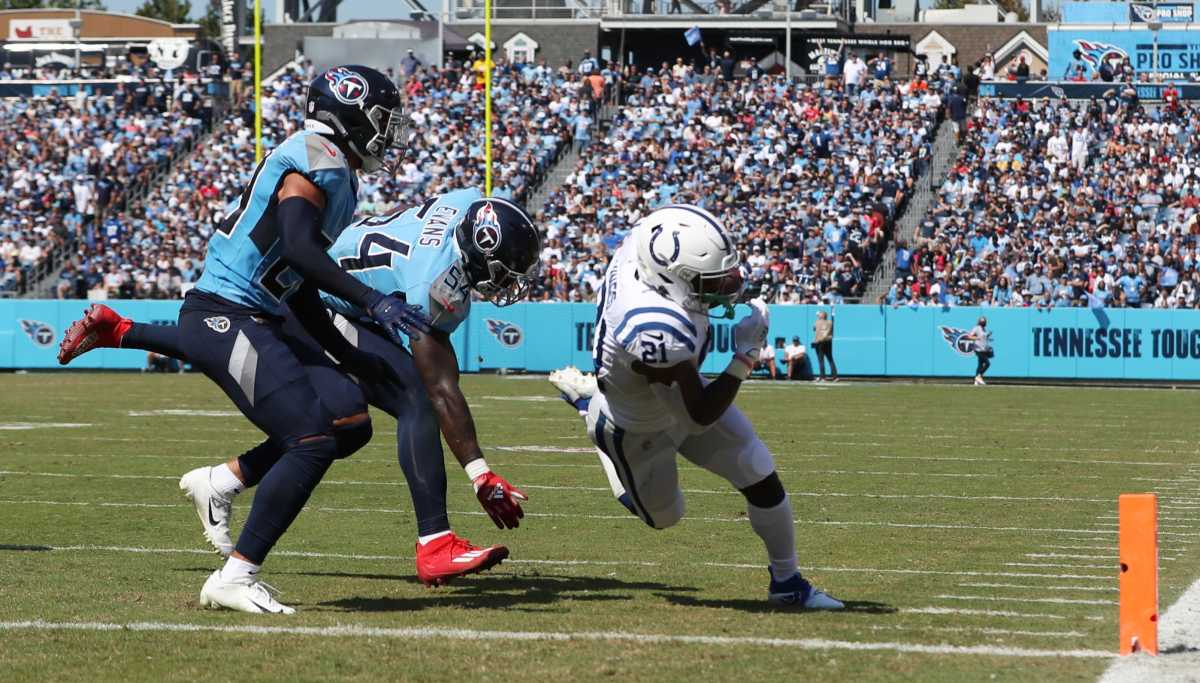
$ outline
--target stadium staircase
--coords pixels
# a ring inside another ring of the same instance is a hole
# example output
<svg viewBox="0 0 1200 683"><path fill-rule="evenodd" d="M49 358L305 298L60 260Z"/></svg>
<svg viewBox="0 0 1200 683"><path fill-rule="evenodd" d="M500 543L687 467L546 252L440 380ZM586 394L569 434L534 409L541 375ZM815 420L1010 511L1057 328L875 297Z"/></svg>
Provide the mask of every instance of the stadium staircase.
<svg viewBox="0 0 1200 683"><path fill-rule="evenodd" d="M887 294L895 275L895 251L896 239L905 239L911 244L914 232L926 215L936 196L935 188L939 186L957 151L952 125L939 125L932 147L929 166L925 172L918 175L915 191L900 219L896 223L892 239L874 272L871 280L861 299L862 303L874 303Z"/></svg>
<svg viewBox="0 0 1200 683"><path fill-rule="evenodd" d="M128 207L143 203L153 190L168 179L173 171L181 162L190 158L199 150L203 149L208 139L218 127L225 114L224 107L216 107L213 112L211 127L174 149L167 163L157 166L149 176L130 186L119 202L94 218L98 225L102 225L106 216L114 212L126 211ZM56 289L60 275L75 252L75 239L70 239L50 253L34 274L29 285L20 298L33 299L57 299Z"/></svg>
<svg viewBox="0 0 1200 683"><path fill-rule="evenodd" d="M545 204L546 199L562 185L568 175L572 173L580 156L577 148L574 143L559 157L554 166L548 169L541 183L529 196L525 205L531 215L536 215ZM592 128L592 145L599 141L607 130L618 109L618 105L609 103L601 107Z"/></svg>

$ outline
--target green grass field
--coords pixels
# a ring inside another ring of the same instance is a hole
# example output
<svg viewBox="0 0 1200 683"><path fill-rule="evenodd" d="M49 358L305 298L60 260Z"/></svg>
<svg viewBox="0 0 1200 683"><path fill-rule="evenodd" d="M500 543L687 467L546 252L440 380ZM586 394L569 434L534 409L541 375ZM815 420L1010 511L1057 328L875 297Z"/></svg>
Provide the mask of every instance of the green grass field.
<svg viewBox="0 0 1200 683"><path fill-rule="evenodd" d="M721 480L680 461L689 517L673 530L651 531L612 500L581 423L542 379L470 377L464 379L491 465L532 496L522 528L502 533L482 514L458 465L450 466L450 507L455 530L478 543L506 542L513 559L489 573L430 590L416 582L412 559L415 530L388 417L377 413L374 443L333 469L267 564L263 574L299 612L290 618L203 611L196 602L200 585L220 561L204 544L191 508L178 492L177 477L192 467L220 461L258 442L259 434L204 377L80 374L0 375L0 669L4 680L330 679L455 680L480 678L654 680L713 679L894 680L1096 680L1117 647L1116 498L1121 492L1159 492L1163 610L1200 574L1195 421L1200 393L1160 390L843 384L832 386L750 383L738 399L775 455L796 512L801 563L811 580L852 605L845 613L793 613L767 609L764 551L745 520L743 500ZM237 502L239 523L250 503L247 494Z"/></svg>

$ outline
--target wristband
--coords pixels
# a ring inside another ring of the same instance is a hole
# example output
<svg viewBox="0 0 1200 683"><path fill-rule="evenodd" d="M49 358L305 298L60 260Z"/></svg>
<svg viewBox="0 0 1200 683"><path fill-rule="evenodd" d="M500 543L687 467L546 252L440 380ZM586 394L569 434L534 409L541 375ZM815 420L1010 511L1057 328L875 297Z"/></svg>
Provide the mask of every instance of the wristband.
<svg viewBox="0 0 1200 683"><path fill-rule="evenodd" d="M490 468L483 458L478 458L467 463L464 467L466 474L473 483L479 477L491 472Z"/></svg>
<svg viewBox="0 0 1200 683"><path fill-rule="evenodd" d="M745 381L749 376L753 367L753 363L746 356L739 354L735 354L733 358L723 373L733 376L741 381Z"/></svg>

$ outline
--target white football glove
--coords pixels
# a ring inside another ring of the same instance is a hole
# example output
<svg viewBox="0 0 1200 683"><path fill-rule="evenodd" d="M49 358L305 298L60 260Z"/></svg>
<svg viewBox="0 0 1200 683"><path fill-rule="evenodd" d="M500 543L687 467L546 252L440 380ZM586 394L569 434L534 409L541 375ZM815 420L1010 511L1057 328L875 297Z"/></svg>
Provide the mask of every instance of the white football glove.
<svg viewBox="0 0 1200 683"><path fill-rule="evenodd" d="M762 346L766 338L769 326L769 313L766 303L760 298L755 298L748 303L751 309L751 313L740 320L733 327L734 354L755 358L757 352Z"/></svg>

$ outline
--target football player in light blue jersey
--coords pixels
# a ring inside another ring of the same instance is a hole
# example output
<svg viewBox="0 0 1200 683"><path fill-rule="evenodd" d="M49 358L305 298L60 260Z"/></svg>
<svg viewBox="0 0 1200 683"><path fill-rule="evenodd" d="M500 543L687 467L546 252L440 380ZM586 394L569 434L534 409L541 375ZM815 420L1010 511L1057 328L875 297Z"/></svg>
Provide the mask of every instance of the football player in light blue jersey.
<svg viewBox="0 0 1200 683"><path fill-rule="evenodd" d="M289 614L295 610L278 602L257 575L268 554L291 524L334 461L351 455L371 439L371 425L362 391L348 374L397 378L382 358L354 347L335 329L317 292L321 289L362 306L393 340L429 329L423 312L391 294L374 290L340 269L325 251L352 220L357 194L356 171L380 169L388 150L399 145L405 122L399 91L386 76L370 68L351 65L333 68L312 80L305 100L305 130L292 135L259 163L237 206L210 238L203 276L185 297L177 328L165 341L177 340L183 356L220 386L243 414L265 433L272 448L256 449L229 464L186 474L180 486L191 499L203 498L210 520L217 515L209 492L234 493L251 481L261 480L243 530L224 567L210 574L199 594L202 606L260 613ZM296 344L284 324L286 316L296 322L308 338L341 362L336 368ZM153 327L134 330L128 344L162 345ZM79 343L83 348L97 343L98 335L85 331L102 323L90 310Z"/></svg>
<svg viewBox="0 0 1200 683"><path fill-rule="evenodd" d="M502 199L485 199L477 190L461 190L430 199L423 206L387 216L368 218L346 229L328 253L350 275L370 287L422 306L432 313L432 330L402 347L392 342L364 310L338 297L323 293L340 334L355 348L384 359L402 387L377 374L357 374L366 401L397 418L398 457L411 494L418 525L416 553L418 579L433 586L461 575L486 570L508 557L504 546L476 547L451 532L445 505L446 487L441 434L466 471L483 506L498 527L516 527L523 514L519 503L528 498L488 467L478 443L473 420L459 385L458 363L449 336L469 313L472 291L501 306L526 298L535 277L541 250L541 237L524 211ZM189 361L180 341L168 339L179 327L133 323L101 305L95 305L85 318L68 329L59 358L64 364L93 347L138 348ZM203 485L217 468L203 466L183 477L208 540L225 555L231 548L228 525L233 498L240 490L215 491ZM302 359L336 372L319 346L290 313L282 324L286 339ZM239 468L257 477L241 480L245 488L256 484L265 464L283 455L278 445L270 439L222 468L248 460L256 466ZM338 391L327 399L334 404L349 399Z"/></svg>
<svg viewBox="0 0 1200 683"><path fill-rule="evenodd" d="M387 292L404 292L407 302L425 307L436 329L450 334L466 318L470 303L468 282L462 269L463 257L455 236L456 228L467 220L470 207L484 197L478 189L463 189L429 199L423 205L386 216L369 217L346 229L329 251L329 255L341 267L374 289ZM361 308L330 293L321 292L327 306L352 320L369 317ZM489 206L512 206L503 200L492 199ZM393 263L401 263L403 267L393 267Z"/></svg>

